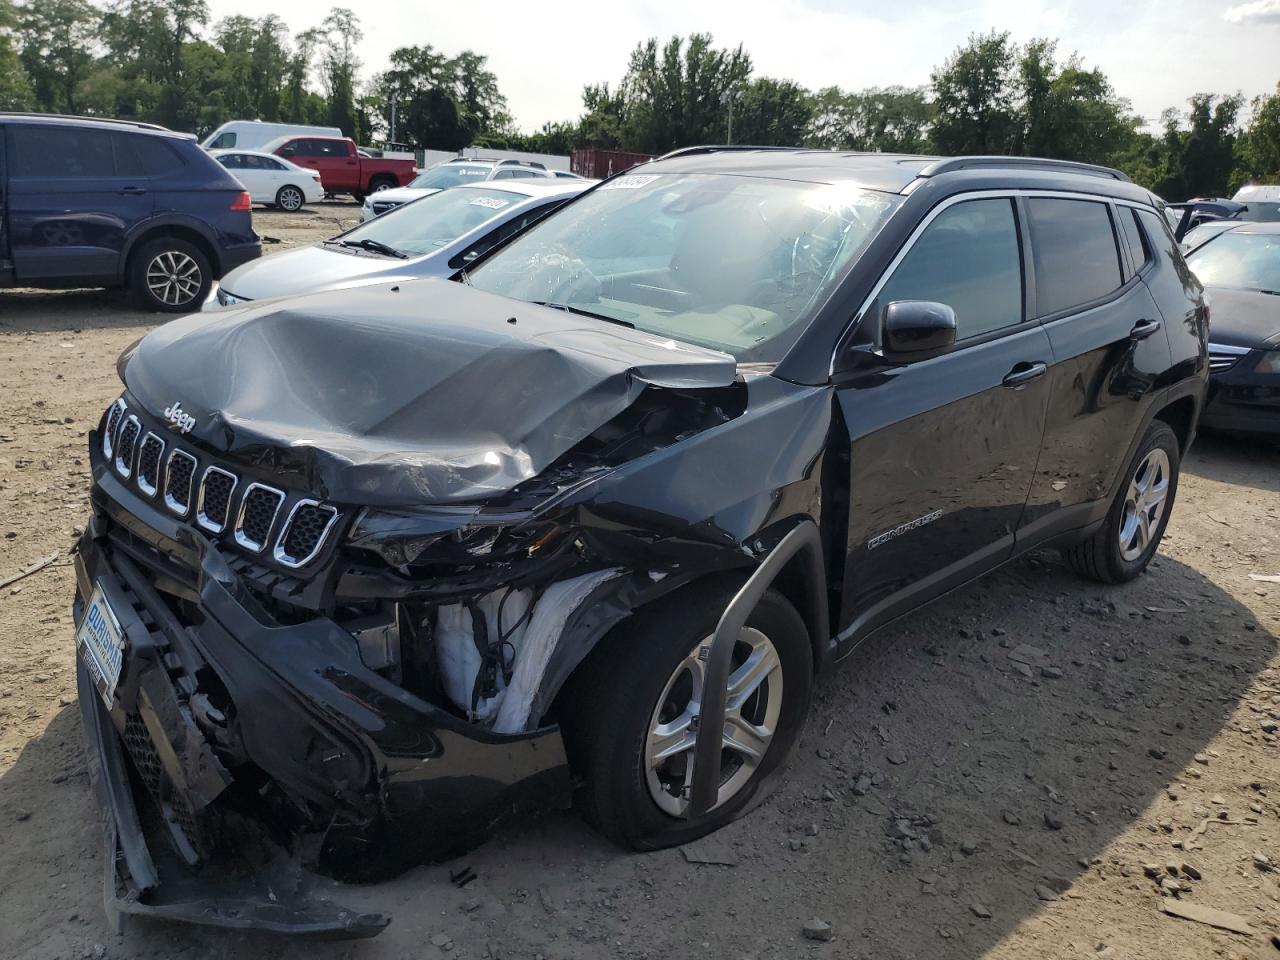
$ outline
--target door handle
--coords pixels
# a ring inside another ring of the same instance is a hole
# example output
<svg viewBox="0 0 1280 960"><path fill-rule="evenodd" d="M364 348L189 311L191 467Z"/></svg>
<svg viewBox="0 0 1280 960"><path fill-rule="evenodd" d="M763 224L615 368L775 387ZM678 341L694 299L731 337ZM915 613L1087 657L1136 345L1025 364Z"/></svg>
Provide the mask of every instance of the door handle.
<svg viewBox="0 0 1280 960"><path fill-rule="evenodd" d="M147 193L146 188L134 186L128 186L122 188L117 192L121 195L141 195Z"/></svg>
<svg viewBox="0 0 1280 960"><path fill-rule="evenodd" d="M1004 386L1017 389L1029 382L1047 373L1047 364L1043 362L1023 362L1019 363L1004 377L1002 382Z"/></svg>
<svg viewBox="0 0 1280 960"><path fill-rule="evenodd" d="M1130 339L1136 341L1144 339L1150 336L1159 330L1162 324L1160 320L1142 319L1131 330L1129 334Z"/></svg>

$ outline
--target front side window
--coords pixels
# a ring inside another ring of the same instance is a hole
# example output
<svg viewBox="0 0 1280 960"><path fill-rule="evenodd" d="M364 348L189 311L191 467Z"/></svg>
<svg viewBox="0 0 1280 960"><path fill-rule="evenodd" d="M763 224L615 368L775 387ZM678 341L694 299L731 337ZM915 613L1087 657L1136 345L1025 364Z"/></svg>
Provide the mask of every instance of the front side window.
<svg viewBox="0 0 1280 960"><path fill-rule="evenodd" d="M416 188L428 188L445 189L463 183L485 181L492 170L489 166L451 163L445 163L435 167L416 178L409 185Z"/></svg>
<svg viewBox="0 0 1280 960"><path fill-rule="evenodd" d="M878 312L895 300L925 300L947 304L956 312L957 340L980 335L1022 322L1024 316L1021 252L1013 202L1007 198L964 201L944 210L928 225L882 289L871 309Z"/></svg>
<svg viewBox="0 0 1280 960"><path fill-rule="evenodd" d="M227 149L234 148L237 143L237 135L235 132L227 131L222 133L210 143L208 145L207 149Z"/></svg>
<svg viewBox="0 0 1280 960"><path fill-rule="evenodd" d="M1122 283L1119 255L1108 206L1103 202L1054 198L1030 198L1027 202L1034 255L1037 309L1038 316L1048 316L1103 298L1118 289Z"/></svg>
<svg viewBox="0 0 1280 960"><path fill-rule="evenodd" d="M117 176L111 134L101 130L71 127L13 125L9 129L11 176L34 178L104 178Z"/></svg>
<svg viewBox="0 0 1280 960"><path fill-rule="evenodd" d="M815 183L747 176L708 174L643 174L617 178L565 207L487 259L470 277L476 287L517 300L554 305L663 336L724 350L745 361L777 361L843 277L846 268L901 204L901 197L842 183Z"/></svg>
<svg viewBox="0 0 1280 960"><path fill-rule="evenodd" d="M218 157L218 162L222 164L225 168L233 170L241 169L244 167L243 156L239 154L227 154Z"/></svg>
<svg viewBox="0 0 1280 960"><path fill-rule="evenodd" d="M1235 230L1222 233L1202 245L1187 257L1187 262L1200 281L1206 285L1280 293L1280 234L1252 233Z"/></svg>
<svg viewBox="0 0 1280 960"><path fill-rule="evenodd" d="M338 241L358 245L361 240L371 240L408 256L422 256L445 246L464 234L501 215L511 207L528 198L496 188L469 188L465 190L442 191L393 209L362 226L339 237Z"/></svg>

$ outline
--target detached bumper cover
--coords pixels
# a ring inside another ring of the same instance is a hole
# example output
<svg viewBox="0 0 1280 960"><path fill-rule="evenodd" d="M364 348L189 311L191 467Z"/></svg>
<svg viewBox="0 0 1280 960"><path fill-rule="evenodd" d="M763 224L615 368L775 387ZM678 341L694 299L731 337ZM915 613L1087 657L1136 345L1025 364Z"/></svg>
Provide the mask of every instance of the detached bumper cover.
<svg viewBox="0 0 1280 960"><path fill-rule="evenodd" d="M96 513L80 543L76 574L82 597L99 585L120 622L127 643L122 673L109 709L81 665L79 690L91 770L107 843L107 909L215 926L251 928L322 937L368 937L385 927L386 918L347 910L309 892L324 881L298 865L301 856L326 876L365 881L383 879L419 862L450 856L486 838L495 822L521 809L568 801L570 779L557 727L518 736L492 736L405 691L363 666L351 636L325 617L286 627L268 621L244 586L209 541L158 512L101 474L94 498ZM258 844L250 856L232 847L254 815L249 804L268 792L299 826L288 851L273 842ZM157 589L186 591L199 614L182 624ZM161 561L196 570L195 591L166 578ZM208 693L216 688L233 709L212 708ZM249 771L249 787L240 790L239 771Z"/></svg>

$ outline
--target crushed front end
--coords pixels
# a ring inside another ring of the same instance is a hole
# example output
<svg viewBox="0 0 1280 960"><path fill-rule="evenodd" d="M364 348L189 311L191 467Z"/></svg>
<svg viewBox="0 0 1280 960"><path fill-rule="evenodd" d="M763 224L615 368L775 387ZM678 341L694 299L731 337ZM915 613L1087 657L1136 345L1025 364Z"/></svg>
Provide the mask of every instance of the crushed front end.
<svg viewBox="0 0 1280 960"><path fill-rule="evenodd" d="M568 779L563 744L554 725L502 734L472 718L441 691L435 624L483 593L484 571L454 561L454 576L436 576L419 597L384 564L361 564L358 552L342 548L360 511L289 491L178 438L126 397L109 408L91 442L93 514L77 550L80 704L109 847L108 897L116 909L220 926L249 926L302 934L369 937L386 923L312 898L307 889L310 872L359 882L393 875L411 864L448 857L484 839L497 821L520 811L568 801ZM526 543L521 549L528 583L543 581L566 570L563 555L541 562Z"/></svg>

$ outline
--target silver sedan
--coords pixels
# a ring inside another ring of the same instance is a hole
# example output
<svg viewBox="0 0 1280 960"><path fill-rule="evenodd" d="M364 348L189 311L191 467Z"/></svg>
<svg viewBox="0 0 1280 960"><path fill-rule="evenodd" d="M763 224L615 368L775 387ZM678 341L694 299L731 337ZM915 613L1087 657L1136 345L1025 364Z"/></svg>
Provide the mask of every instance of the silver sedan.
<svg viewBox="0 0 1280 960"><path fill-rule="evenodd" d="M266 298L354 287L400 279L442 278L451 276L490 249L516 234L592 186L595 182L544 178L505 182L469 184L434 193L397 208L354 229L311 246L276 254L245 264L225 276L204 307L208 310Z"/></svg>

